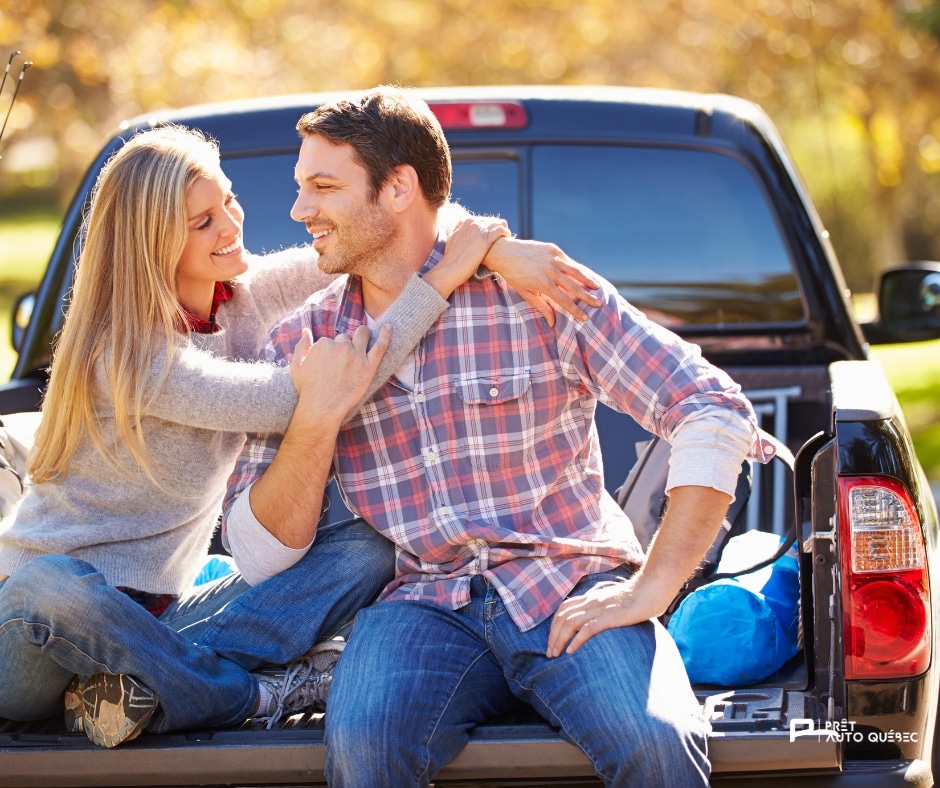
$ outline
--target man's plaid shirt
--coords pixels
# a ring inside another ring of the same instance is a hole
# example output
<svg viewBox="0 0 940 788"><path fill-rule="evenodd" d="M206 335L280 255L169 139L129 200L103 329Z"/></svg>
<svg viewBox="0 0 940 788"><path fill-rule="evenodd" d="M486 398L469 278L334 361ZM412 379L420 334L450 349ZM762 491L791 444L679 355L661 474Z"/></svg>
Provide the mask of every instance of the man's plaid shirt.
<svg viewBox="0 0 940 788"><path fill-rule="evenodd" d="M756 427L753 411L735 383L700 357L699 349L646 319L605 282L598 295L606 302L582 324L559 312L554 329L497 277L473 278L452 294L449 308L416 350L413 390L393 378L340 432L333 466L348 506L397 545L396 576L381 598L421 600L457 609L469 601L470 577L482 573L494 584L517 626L526 631L550 616L581 577L624 564L637 565L644 559L629 521L604 488L601 455L593 418L597 400L633 416L644 428L667 438L683 420L713 406L736 413ZM315 338L351 331L366 320L359 279L342 277L274 327L261 358L284 364L306 326ZM249 440L230 481L226 505L264 472L279 447L280 435ZM438 242L424 269L438 263L444 245Z"/></svg>

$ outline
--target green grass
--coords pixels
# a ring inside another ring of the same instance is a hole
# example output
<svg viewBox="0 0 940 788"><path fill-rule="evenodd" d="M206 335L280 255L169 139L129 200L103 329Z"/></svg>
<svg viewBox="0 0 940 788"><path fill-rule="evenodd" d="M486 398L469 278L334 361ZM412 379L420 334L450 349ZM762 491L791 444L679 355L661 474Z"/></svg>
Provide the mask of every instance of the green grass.
<svg viewBox="0 0 940 788"><path fill-rule="evenodd" d="M10 344L12 321L11 308L17 297L32 290L37 286L47 263L59 230L60 220L58 215L50 213L9 214L0 218L0 380L7 380L15 364L15 354Z"/></svg>
<svg viewBox="0 0 940 788"><path fill-rule="evenodd" d="M940 340L928 342L900 345L876 346L872 351L873 357L880 362L897 395L912 435L917 455L929 478L934 481L940 481Z"/></svg>
<svg viewBox="0 0 940 788"><path fill-rule="evenodd" d="M940 339L934 342L875 347L872 354L882 365L897 394L912 434L919 459L932 480L940 482ZM15 355L10 345L11 307L17 296L35 288L45 267L59 229L59 216L52 214L33 213L0 217L0 380L7 380L15 362Z"/></svg>

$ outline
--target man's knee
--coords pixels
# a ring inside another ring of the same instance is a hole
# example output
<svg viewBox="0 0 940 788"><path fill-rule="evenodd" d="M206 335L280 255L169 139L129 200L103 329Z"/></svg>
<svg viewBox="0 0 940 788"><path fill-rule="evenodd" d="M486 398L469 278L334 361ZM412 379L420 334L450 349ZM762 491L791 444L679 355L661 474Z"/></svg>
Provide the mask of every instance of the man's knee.
<svg viewBox="0 0 940 788"><path fill-rule="evenodd" d="M361 774L363 769L367 767L370 755L381 760L382 742L388 738L395 736L394 719L385 719L379 714L369 714L366 703L357 703L337 698L331 689L329 708L325 719L326 723L325 741L332 760L343 771L350 768Z"/></svg>
<svg viewBox="0 0 940 788"><path fill-rule="evenodd" d="M394 576L395 564L395 546L360 518L331 526L320 535L304 560L314 563L328 556L332 566L332 575L341 578L348 577L355 578L358 586L364 589L369 588L372 595L379 592Z"/></svg>
<svg viewBox="0 0 940 788"><path fill-rule="evenodd" d="M373 634L356 624L350 642L335 668L330 692L328 713L325 718L327 739L336 752L353 755L360 749L381 749L383 741L403 741L408 733L402 726L409 705L407 699L415 695L400 690L399 683L394 680L394 673L390 675Z"/></svg>
<svg viewBox="0 0 940 788"><path fill-rule="evenodd" d="M334 695L331 690L329 713L326 718L326 740L329 744L330 749L337 753L355 753L362 749L366 749L375 745L374 736L375 732L369 718L350 712L349 703L338 704Z"/></svg>

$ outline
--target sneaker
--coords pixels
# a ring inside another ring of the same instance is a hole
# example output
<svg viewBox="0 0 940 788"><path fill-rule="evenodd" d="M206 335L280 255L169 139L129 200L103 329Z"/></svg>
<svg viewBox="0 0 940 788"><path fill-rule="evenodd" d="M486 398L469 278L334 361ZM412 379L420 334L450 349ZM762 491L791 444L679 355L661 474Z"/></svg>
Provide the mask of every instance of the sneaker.
<svg viewBox="0 0 940 788"><path fill-rule="evenodd" d="M123 742L134 739L143 731L157 707L157 701L153 692L129 675L100 673L90 677L76 676L65 690L64 698L66 727L71 732L84 732L91 741L100 746L112 748Z"/></svg>
<svg viewBox="0 0 940 788"><path fill-rule="evenodd" d="M334 668L346 644L344 640L338 638L317 643L306 655L284 667L261 669L254 674L271 696L266 708L259 710L258 722L266 722L266 728L271 729L285 713L294 713L306 710L320 712L325 710Z"/></svg>

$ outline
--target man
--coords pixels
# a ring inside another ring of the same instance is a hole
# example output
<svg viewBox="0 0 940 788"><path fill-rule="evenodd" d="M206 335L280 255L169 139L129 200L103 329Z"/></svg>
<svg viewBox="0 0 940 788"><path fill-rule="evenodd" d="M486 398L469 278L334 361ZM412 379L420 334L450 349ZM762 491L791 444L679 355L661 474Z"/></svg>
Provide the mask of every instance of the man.
<svg viewBox="0 0 940 788"><path fill-rule="evenodd" d="M732 495L742 459L753 449L762 460L753 412L735 384L701 358L698 349L645 319L604 282L599 306L582 322L560 315L552 327L496 278L475 278L456 289L449 308L393 379L338 433L333 463L349 506L397 545L396 575L375 605L360 612L352 639L335 671L326 723L327 779L332 786L424 786L464 747L470 727L510 709L520 699L530 704L589 756L599 776L610 785L707 785L706 729L674 644L657 621L714 539ZM323 270L351 274L275 326L262 357L281 360L304 330L325 338L379 318L414 272L433 269L444 248L436 233L437 213L450 191L450 157L442 131L425 105L397 90L383 88L320 108L297 124L303 140L295 172L300 189L291 215L308 226ZM312 414L298 412L285 436L249 442L231 480L225 508L230 535L266 533L269 563L286 566L303 555L320 511L324 464L335 432ZM674 444L668 513L645 560L627 519L605 491L593 414L598 399L624 411Z"/></svg>

